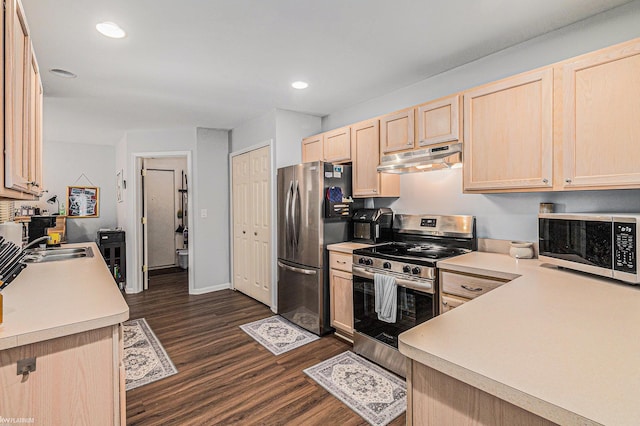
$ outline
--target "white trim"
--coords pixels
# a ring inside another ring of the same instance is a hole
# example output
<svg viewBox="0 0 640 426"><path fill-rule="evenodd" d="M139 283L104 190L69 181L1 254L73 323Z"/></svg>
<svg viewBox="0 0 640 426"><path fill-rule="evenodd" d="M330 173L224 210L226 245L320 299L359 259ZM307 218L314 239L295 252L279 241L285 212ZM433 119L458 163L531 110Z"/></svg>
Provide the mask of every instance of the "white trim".
<svg viewBox="0 0 640 426"><path fill-rule="evenodd" d="M143 152L131 153L131 173L133 174L132 191L130 202L128 223L131 236L127 237L127 246L133 248L130 259L131 270L129 267L126 293L138 293L142 291L142 277L140 257L142 252L140 245L142 241L142 233L140 220L141 214L141 177L139 171L139 161L144 158L173 157L186 157L187 163L187 169L186 173L189 184L189 195L187 200L189 235L189 266L188 270L189 282L189 294L193 294L195 284L194 259L194 243L197 233L197 225L194 219L193 202L194 186L192 156L192 151L167 151L165 152Z"/></svg>
<svg viewBox="0 0 640 426"><path fill-rule="evenodd" d="M270 148L271 172L270 181L271 203L271 304L270 308L275 313L277 313L277 248L277 196L276 189L277 174L275 152L275 144L273 138L269 140L229 153L229 203L230 209L229 222L230 236L229 234L230 260L230 279L231 283L229 288L234 289L233 284L234 271L233 268L234 262L233 255L234 251L233 236L233 219L234 215L233 208L233 158L240 155L269 146Z"/></svg>
<svg viewBox="0 0 640 426"><path fill-rule="evenodd" d="M190 296L191 295L199 295L203 294L222 290L229 289L231 288L231 284L230 282L228 283L217 284L207 287L194 289L189 291Z"/></svg>

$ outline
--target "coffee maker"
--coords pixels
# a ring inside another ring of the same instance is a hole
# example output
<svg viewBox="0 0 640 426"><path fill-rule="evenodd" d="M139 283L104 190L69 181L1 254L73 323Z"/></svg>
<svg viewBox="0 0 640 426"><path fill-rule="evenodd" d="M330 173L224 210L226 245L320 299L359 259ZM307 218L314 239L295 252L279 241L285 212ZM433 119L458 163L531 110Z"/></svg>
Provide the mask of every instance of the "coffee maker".
<svg viewBox="0 0 640 426"><path fill-rule="evenodd" d="M56 226L56 216L31 216L29 225L28 226L28 241L29 243L39 238L47 235L47 229L52 228Z"/></svg>
<svg viewBox="0 0 640 426"><path fill-rule="evenodd" d="M393 238L392 223L393 225L393 212L390 208L367 209L358 209L352 218L353 226L353 241L376 244L380 242L391 241Z"/></svg>

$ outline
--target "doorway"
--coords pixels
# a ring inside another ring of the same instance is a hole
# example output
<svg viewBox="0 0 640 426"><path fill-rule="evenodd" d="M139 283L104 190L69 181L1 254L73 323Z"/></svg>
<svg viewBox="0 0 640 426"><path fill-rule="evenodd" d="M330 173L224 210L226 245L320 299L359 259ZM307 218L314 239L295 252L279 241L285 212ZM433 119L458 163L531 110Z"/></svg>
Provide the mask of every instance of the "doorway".
<svg viewBox="0 0 640 426"><path fill-rule="evenodd" d="M149 276L170 273L183 273L188 276L189 288L193 288L193 268L188 267L192 264L193 248L188 245L188 231L191 218L188 183L191 175L190 166L191 162L189 153L152 153L135 155L137 174L136 192L139 194L136 201L136 216L140 218L136 231L137 254L135 259L138 264L139 290L149 289Z"/></svg>

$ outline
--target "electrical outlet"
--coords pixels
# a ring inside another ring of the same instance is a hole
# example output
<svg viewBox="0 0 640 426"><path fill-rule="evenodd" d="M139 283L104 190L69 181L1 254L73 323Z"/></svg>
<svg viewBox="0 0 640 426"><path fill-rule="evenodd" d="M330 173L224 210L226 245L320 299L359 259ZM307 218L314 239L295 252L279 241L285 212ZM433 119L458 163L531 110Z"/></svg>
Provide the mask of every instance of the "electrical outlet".
<svg viewBox="0 0 640 426"><path fill-rule="evenodd" d="M208 212L207 209L201 209L200 216L201 218L205 218L208 216Z"/></svg>

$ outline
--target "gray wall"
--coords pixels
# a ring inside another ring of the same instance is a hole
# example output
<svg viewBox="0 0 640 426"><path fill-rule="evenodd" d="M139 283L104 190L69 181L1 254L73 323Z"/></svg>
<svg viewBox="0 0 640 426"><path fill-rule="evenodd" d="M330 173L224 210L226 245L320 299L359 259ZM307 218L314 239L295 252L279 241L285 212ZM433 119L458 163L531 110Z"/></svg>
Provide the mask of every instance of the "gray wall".
<svg viewBox="0 0 640 426"><path fill-rule="evenodd" d="M194 215L197 243L194 256L197 265L195 279L198 289L224 285L228 287L230 283L229 226L229 173L228 164L229 144L228 131L197 128L197 153L194 158L195 167L198 171L195 178L196 189L194 203ZM200 214L202 209L207 209L207 218L202 218ZM188 238L191 242L191 233Z"/></svg>
<svg viewBox="0 0 640 426"><path fill-rule="evenodd" d="M588 19L422 81L416 84L332 114L323 118L323 130L329 130L420 103L505 77L640 36L640 0ZM512 239L535 241L537 237L536 219L539 201L548 201L560 204L559 208L564 211L640 211L640 190L598 191L480 195L462 195L462 171L453 170L401 176L401 198L376 200L376 206L388 206L400 213L441 213L472 214L478 217L478 235L485 238Z"/></svg>
<svg viewBox="0 0 640 426"><path fill-rule="evenodd" d="M243 123L230 131L230 152L240 151L257 144L260 144L271 139L275 139L276 135L276 110L272 110L265 114Z"/></svg>
<svg viewBox="0 0 640 426"><path fill-rule="evenodd" d="M192 152L192 178L189 182L189 194L191 198L194 221L189 228L189 244L194 286L191 293L201 293L217 289L229 287L228 223L228 132L223 130L183 128L181 129L139 130L128 132L117 148L117 168L125 169L125 178L128 184L123 205L119 209L118 223L127 231L127 248L137 245L133 231L138 223L135 213L135 201L132 188L134 181L135 168L134 159L135 155L153 156L154 153L167 152ZM127 291L134 291L142 284L127 277ZM134 267L138 264L132 250L127 250L127 262ZM205 208L209 211L208 218L200 218L200 211ZM219 256L219 260L214 260L214 255ZM221 231L222 223L225 229Z"/></svg>
<svg viewBox="0 0 640 426"><path fill-rule="evenodd" d="M276 163L277 168L300 163L301 159L301 139L308 136L321 132L321 117L285 110L278 109L276 112L276 143L275 147Z"/></svg>
<svg viewBox="0 0 640 426"><path fill-rule="evenodd" d="M99 186L99 218L80 218L67 220L67 242L78 242L95 241L97 232L101 228L112 228L116 226L116 176L114 168L115 160L115 147L110 145L97 145L47 141L43 146L43 178L47 191L35 205L53 212L58 206L45 203L52 195L57 195L61 205L64 201L67 210L66 190L68 186ZM22 204L17 201L16 206Z"/></svg>

